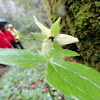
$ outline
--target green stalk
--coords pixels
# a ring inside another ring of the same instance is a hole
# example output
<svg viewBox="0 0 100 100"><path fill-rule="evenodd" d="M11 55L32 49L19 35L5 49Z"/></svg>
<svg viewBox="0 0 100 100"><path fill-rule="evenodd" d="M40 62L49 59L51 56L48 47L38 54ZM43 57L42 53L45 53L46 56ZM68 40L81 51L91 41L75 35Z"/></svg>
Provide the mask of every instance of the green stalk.
<svg viewBox="0 0 100 100"><path fill-rule="evenodd" d="M53 100L54 100L54 98L50 90L50 87L48 83L47 85L48 91L52 99Z"/></svg>

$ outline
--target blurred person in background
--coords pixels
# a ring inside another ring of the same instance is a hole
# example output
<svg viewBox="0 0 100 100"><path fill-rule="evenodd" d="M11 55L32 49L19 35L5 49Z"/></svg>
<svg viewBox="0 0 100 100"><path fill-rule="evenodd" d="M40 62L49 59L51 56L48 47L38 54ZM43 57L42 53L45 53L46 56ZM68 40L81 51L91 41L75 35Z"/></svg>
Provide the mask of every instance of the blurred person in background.
<svg viewBox="0 0 100 100"><path fill-rule="evenodd" d="M2 31L0 31L0 48L14 48L9 41Z"/></svg>
<svg viewBox="0 0 100 100"><path fill-rule="evenodd" d="M16 43L18 47L19 45L21 49L25 49L24 48L20 40L19 35L20 35L18 31L14 28L12 24L9 24L8 27L8 32L9 30L16 39Z"/></svg>
<svg viewBox="0 0 100 100"><path fill-rule="evenodd" d="M10 42L13 46L14 48L18 48L16 44L16 39L15 38L10 31L6 30L4 26L8 23L7 22L5 19L0 19L0 29L6 37L8 40L9 42L10 40Z"/></svg>
<svg viewBox="0 0 100 100"><path fill-rule="evenodd" d="M0 48L4 48L2 49L7 48L14 48L8 39L2 31L0 31ZM5 25L7 23L6 20L2 19L0 19L0 26ZM0 66L5 67L8 65L0 64ZM4 69L3 68L3 70L4 70Z"/></svg>

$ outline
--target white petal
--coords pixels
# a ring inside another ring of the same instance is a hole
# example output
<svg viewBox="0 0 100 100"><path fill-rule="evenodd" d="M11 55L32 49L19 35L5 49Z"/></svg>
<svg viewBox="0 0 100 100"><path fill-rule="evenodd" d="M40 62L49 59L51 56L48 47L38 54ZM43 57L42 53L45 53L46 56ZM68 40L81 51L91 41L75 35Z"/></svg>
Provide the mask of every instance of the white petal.
<svg viewBox="0 0 100 100"><path fill-rule="evenodd" d="M43 55L49 52L53 46L53 44L49 39L45 39L43 43L42 44L42 53Z"/></svg>
<svg viewBox="0 0 100 100"><path fill-rule="evenodd" d="M59 35L55 37L55 39L58 43L62 45L75 43L80 41L78 39L78 38L73 37L69 35L63 34L59 34Z"/></svg>
<svg viewBox="0 0 100 100"><path fill-rule="evenodd" d="M50 35L50 29L47 28L37 20L35 16L33 16L35 21L35 22L41 30L43 35L45 35L49 37Z"/></svg>

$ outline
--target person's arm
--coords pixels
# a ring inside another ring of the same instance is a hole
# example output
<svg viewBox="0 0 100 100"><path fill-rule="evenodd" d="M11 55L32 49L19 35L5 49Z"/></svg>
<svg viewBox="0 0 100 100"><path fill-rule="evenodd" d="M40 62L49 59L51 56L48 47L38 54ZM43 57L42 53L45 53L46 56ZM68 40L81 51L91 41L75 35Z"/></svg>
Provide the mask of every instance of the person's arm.
<svg viewBox="0 0 100 100"><path fill-rule="evenodd" d="M8 46L8 48L14 48L11 43L7 40L6 41L6 42Z"/></svg>
<svg viewBox="0 0 100 100"><path fill-rule="evenodd" d="M9 41L5 41L7 42L7 47L10 48L14 48L10 42Z"/></svg>
<svg viewBox="0 0 100 100"><path fill-rule="evenodd" d="M0 37L0 48L14 48L6 37L7 36L2 36L4 37Z"/></svg>
<svg viewBox="0 0 100 100"><path fill-rule="evenodd" d="M3 36L3 40L4 38L5 44L6 44L8 48L14 48L7 38L4 34L2 34Z"/></svg>
<svg viewBox="0 0 100 100"><path fill-rule="evenodd" d="M8 31L10 36L11 36L12 40L14 40L15 43L16 41L16 39L15 38L10 31Z"/></svg>
<svg viewBox="0 0 100 100"><path fill-rule="evenodd" d="M16 39L20 40L19 39L19 33L14 27L14 31L16 34Z"/></svg>

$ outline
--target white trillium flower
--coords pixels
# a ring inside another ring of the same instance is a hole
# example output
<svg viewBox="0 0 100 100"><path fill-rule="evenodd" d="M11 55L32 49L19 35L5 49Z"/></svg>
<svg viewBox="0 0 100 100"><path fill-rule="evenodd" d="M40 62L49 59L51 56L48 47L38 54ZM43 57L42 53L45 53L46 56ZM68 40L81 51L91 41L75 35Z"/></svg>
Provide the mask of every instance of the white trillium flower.
<svg viewBox="0 0 100 100"><path fill-rule="evenodd" d="M59 34L60 28L60 20L61 20L60 16L54 24L52 24L51 29L46 28L46 27L37 20L35 16L33 16L35 21L35 22L41 30L43 35L45 36L45 38L42 45L42 54L46 54L47 53L51 50L53 46L55 41L56 41L61 45L70 44L74 43L79 42L78 38L73 37L69 35L63 34Z"/></svg>

